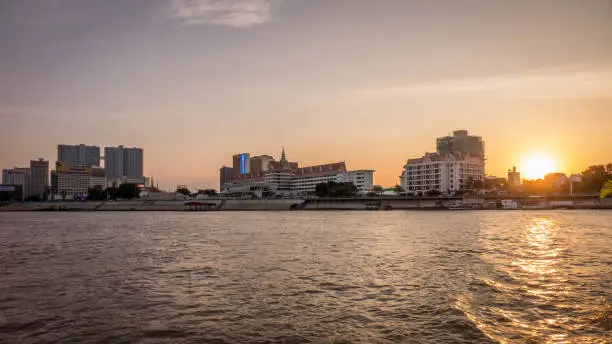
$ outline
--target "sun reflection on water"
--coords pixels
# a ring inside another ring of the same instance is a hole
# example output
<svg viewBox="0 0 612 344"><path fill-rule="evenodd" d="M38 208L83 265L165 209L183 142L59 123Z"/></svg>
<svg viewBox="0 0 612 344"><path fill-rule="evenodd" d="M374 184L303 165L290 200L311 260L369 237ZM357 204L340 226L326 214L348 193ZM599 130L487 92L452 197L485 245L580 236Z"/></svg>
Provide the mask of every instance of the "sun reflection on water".
<svg viewBox="0 0 612 344"><path fill-rule="evenodd" d="M584 287L576 284L573 275L590 272L591 266L577 266L568 255L572 242L567 240L564 224L549 218L535 217L524 222L519 228L493 226L484 233L482 243L487 252L483 258L493 271L485 270L482 276L477 276L473 290L458 297L455 304L476 327L495 342L506 343L601 343L601 337L591 336L588 331L599 330L607 323L607 317L598 317L599 321L591 321L588 315L598 311L595 307L584 300ZM599 329L594 329L592 324L600 324Z"/></svg>

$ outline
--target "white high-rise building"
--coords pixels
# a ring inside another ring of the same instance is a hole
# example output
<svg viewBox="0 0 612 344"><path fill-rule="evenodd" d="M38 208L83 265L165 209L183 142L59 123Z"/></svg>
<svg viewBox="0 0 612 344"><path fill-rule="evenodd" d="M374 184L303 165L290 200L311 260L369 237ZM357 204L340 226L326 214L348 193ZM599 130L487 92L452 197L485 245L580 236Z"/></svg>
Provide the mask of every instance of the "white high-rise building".
<svg viewBox="0 0 612 344"><path fill-rule="evenodd" d="M131 178L139 178L143 177L143 149L139 148L125 148L121 145L117 147L105 147L104 151L105 155L104 159L105 161L106 179L109 180L126 177Z"/></svg>
<svg viewBox="0 0 612 344"><path fill-rule="evenodd" d="M484 163L482 157L461 156L457 156L453 154L449 154L442 156L437 153L426 153L423 157L415 159L410 159L404 167L405 170L402 176L402 186L406 192L414 194L423 194L429 191L435 190L447 195L449 195L462 189L468 188L470 179L474 181L484 181Z"/></svg>

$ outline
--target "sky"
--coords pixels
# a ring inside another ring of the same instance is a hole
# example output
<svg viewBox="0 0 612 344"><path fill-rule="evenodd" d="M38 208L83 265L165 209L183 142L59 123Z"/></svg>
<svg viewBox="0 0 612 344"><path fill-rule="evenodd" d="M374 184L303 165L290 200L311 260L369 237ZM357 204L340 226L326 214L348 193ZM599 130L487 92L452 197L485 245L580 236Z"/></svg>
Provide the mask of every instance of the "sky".
<svg viewBox="0 0 612 344"><path fill-rule="evenodd" d="M612 0L603 0L227 0L1 0L0 11L0 169L26 165L37 156L55 161L57 144L125 145L144 148L145 172L167 189L183 183L193 188L218 187L219 166L232 164L231 155L243 152L278 156L284 146L288 159L306 165L346 161L348 169L376 169L375 182L384 186L397 184L405 161L435 149L435 139L460 128L483 137L486 145L487 174L502 176L532 153L554 158L558 172L580 172L589 165L612 162Z"/></svg>

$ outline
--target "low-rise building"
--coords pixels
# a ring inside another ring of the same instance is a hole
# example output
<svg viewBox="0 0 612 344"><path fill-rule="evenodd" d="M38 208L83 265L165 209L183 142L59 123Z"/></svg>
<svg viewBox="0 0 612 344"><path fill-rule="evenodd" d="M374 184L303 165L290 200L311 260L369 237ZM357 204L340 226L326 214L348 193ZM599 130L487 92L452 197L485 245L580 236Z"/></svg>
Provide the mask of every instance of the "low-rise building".
<svg viewBox="0 0 612 344"><path fill-rule="evenodd" d="M346 181L352 182L356 186L358 191L362 192L366 192L372 190L374 183L374 174L375 170L355 170L346 172L348 177Z"/></svg>
<svg viewBox="0 0 612 344"><path fill-rule="evenodd" d="M12 169L4 169L2 173L2 184L7 185L16 185L21 186L21 200L24 200L30 196L30 180L31 172L30 168L22 168L16 167Z"/></svg>
<svg viewBox="0 0 612 344"><path fill-rule="evenodd" d="M520 187L521 183L521 174L516 169L516 167L512 167L514 168L508 170L508 183L511 188L516 188Z"/></svg>
<svg viewBox="0 0 612 344"><path fill-rule="evenodd" d="M22 201L24 199L23 194L23 185L6 185L2 184L0 187L0 202Z"/></svg>
<svg viewBox="0 0 612 344"><path fill-rule="evenodd" d="M125 177L121 177L110 179L106 178L106 186L109 187L117 187L121 185L122 184L137 184L142 185L147 187L151 186L150 183L150 178L146 177L129 177L123 176Z"/></svg>

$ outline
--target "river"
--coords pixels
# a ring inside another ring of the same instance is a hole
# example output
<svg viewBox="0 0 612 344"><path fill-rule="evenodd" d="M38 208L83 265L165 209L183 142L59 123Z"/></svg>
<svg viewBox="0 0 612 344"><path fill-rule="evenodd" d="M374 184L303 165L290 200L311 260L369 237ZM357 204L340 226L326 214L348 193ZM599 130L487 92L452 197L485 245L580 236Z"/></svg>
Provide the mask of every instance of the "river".
<svg viewBox="0 0 612 344"><path fill-rule="evenodd" d="M220 212L0 213L0 343L417 343L612 343L612 211L472 211L304 212Z"/></svg>

